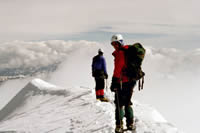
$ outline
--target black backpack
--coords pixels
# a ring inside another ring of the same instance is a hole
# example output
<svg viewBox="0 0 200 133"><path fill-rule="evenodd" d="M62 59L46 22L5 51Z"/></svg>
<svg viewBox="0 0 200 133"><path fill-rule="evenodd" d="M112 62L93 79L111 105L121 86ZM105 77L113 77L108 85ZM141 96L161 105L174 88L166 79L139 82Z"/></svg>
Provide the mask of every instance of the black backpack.
<svg viewBox="0 0 200 133"><path fill-rule="evenodd" d="M142 89L143 89L144 77L145 73L143 72L141 67L146 51L143 46L139 43L135 43L131 45L127 45L129 46L128 49L125 50L125 59L127 67L126 71L127 75L128 76L130 80L134 80L138 81L139 80L138 86L139 84L139 90ZM140 80L140 79L142 79L142 85Z"/></svg>

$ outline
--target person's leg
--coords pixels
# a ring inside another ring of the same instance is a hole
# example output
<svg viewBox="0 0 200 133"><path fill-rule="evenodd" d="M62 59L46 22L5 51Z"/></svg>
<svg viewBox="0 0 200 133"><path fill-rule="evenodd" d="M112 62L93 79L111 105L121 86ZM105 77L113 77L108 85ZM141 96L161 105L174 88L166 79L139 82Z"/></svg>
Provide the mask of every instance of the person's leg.
<svg viewBox="0 0 200 133"><path fill-rule="evenodd" d="M105 83L104 79L100 78L99 78L97 79L96 80L96 85L97 83L96 88L96 95L97 99L101 100L100 101L106 102L110 101L108 99L104 97L104 91Z"/></svg>
<svg viewBox="0 0 200 133"><path fill-rule="evenodd" d="M119 133L123 131L123 123L124 111L123 107L120 106L120 108L117 104L116 106L115 113L116 127L115 129L116 133L118 133L119 131Z"/></svg>
<svg viewBox="0 0 200 133"><path fill-rule="evenodd" d="M95 87L96 95L96 99L100 99L101 97L101 92L100 94L101 89L101 85L100 87L101 83L99 79L100 78L95 78L96 86Z"/></svg>
<svg viewBox="0 0 200 133"><path fill-rule="evenodd" d="M116 105L115 113L116 125L122 125L123 123L122 122L124 115L124 110L122 106L118 107L118 105Z"/></svg>
<svg viewBox="0 0 200 133"><path fill-rule="evenodd" d="M116 127L115 129L116 133L118 132L122 132L123 130L123 122L124 112L124 108L122 104L121 103L121 99L122 101L121 96L121 92L119 91L120 92L116 92L115 95L115 102L114 100L115 104L116 109L115 107L115 113Z"/></svg>
<svg viewBox="0 0 200 133"><path fill-rule="evenodd" d="M104 79L100 78L102 79L99 79L99 86L100 90L99 88L100 97L103 98L104 98L104 93L105 83Z"/></svg>
<svg viewBox="0 0 200 133"><path fill-rule="evenodd" d="M126 121L126 125L128 129L132 129L136 128L134 126L134 113L132 108L132 104L131 100L133 92L133 87L134 87L136 82L132 82L125 84L124 89L124 94L126 97L124 98L125 104L124 102L125 106L125 113Z"/></svg>
<svg viewBox="0 0 200 133"><path fill-rule="evenodd" d="M128 128L130 124L131 126L134 122L134 115L133 110L131 105L127 105L125 106L125 110L126 124Z"/></svg>

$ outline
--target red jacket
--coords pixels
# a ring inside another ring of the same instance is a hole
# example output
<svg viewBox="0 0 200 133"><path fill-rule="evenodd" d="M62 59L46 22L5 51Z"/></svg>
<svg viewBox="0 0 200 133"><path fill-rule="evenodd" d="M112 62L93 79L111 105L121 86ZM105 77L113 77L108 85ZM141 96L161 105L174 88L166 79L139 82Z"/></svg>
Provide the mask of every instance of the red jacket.
<svg viewBox="0 0 200 133"><path fill-rule="evenodd" d="M112 54L114 57L114 68L113 77L118 78L122 80L122 82L127 82L129 81L127 76L126 75L125 71L126 67L125 58L125 54L123 50L121 49L117 49L119 50L115 50ZM123 46L123 49L128 49L128 45L124 45L126 46ZM119 80L118 82L120 82Z"/></svg>

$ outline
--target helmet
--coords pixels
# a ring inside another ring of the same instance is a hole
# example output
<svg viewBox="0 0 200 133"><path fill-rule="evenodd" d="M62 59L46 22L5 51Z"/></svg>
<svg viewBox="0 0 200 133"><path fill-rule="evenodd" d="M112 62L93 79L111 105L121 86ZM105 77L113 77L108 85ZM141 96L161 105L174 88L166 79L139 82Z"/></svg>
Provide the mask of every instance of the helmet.
<svg viewBox="0 0 200 133"><path fill-rule="evenodd" d="M111 43L114 42L119 42L119 44L123 45L124 43L123 42L123 38L121 34L117 34L113 35L111 39Z"/></svg>
<svg viewBox="0 0 200 133"><path fill-rule="evenodd" d="M104 53L104 50L100 48L98 49L98 53Z"/></svg>

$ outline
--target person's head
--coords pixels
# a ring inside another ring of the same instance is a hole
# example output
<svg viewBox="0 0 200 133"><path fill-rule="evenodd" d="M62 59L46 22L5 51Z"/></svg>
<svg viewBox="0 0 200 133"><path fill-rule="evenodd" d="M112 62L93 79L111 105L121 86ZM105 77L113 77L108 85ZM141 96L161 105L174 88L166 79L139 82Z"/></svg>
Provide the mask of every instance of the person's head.
<svg viewBox="0 0 200 133"><path fill-rule="evenodd" d="M104 52L103 49L99 48L98 50L98 54L101 55L103 55Z"/></svg>
<svg viewBox="0 0 200 133"><path fill-rule="evenodd" d="M111 41L111 45L116 49L117 49L124 45L123 38L121 34L116 34L112 36Z"/></svg>

